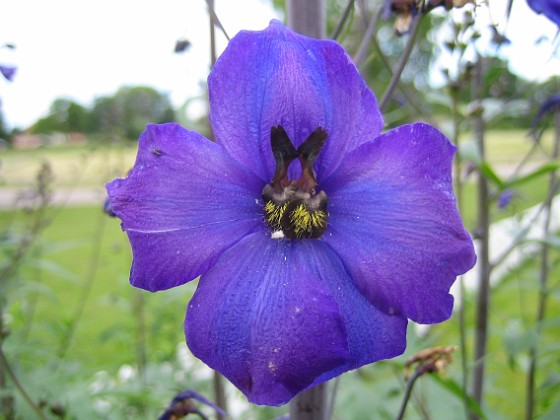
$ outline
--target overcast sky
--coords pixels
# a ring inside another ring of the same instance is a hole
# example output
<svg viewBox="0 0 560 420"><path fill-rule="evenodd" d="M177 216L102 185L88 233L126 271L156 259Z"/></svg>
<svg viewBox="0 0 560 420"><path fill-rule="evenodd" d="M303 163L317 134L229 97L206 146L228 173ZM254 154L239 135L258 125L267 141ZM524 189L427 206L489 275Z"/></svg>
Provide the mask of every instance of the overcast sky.
<svg viewBox="0 0 560 420"><path fill-rule="evenodd" d="M13 61L18 65L18 72L13 82L0 81L0 95L6 120L11 124L25 126L46 113L54 98L63 96L72 98L83 104L90 104L94 97L113 94L121 85L150 85L169 93L176 106L183 103L188 96L201 92L200 83L205 81L209 68L209 26L205 0L0 0L0 45L10 41L18 47L14 52L6 49L1 50L0 62ZM215 0L219 15L230 36L242 29L264 29L271 19L278 17L267 0ZM185 54L173 54L176 39L186 37L193 45ZM218 33L219 46L222 50L228 41Z"/></svg>
<svg viewBox="0 0 560 420"><path fill-rule="evenodd" d="M56 97L68 97L89 106L95 97L112 94L122 85L149 85L168 93L176 106L182 104L188 97L202 92L200 85L207 77L209 66L208 19L205 0L0 0L0 45L8 42L16 44L17 50L0 49L0 62L17 64L18 72L12 84L0 79L0 96L5 117L9 125L25 127L46 114L51 103ZM515 0L513 14L506 33L514 44L506 50L514 70L532 78L544 78L552 74L560 74L559 60L551 55L551 42L545 42L535 47L535 40L543 35L552 40L556 34L556 28L545 17L536 15L527 8L524 0ZM280 18L267 0L215 0L218 14L231 37L241 29L261 29L266 27L271 18ZM492 19L503 26L503 11L506 0L490 0L493 7ZM180 37L186 37L193 45L187 53L178 55L173 53L175 42ZM220 49L225 48L226 40L219 33Z"/></svg>

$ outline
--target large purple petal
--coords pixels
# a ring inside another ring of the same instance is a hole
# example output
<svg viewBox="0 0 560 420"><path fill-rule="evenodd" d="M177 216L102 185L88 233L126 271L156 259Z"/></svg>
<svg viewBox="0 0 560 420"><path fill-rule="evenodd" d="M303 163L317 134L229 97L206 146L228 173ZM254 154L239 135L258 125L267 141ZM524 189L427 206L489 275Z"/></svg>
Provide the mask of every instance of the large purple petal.
<svg viewBox="0 0 560 420"><path fill-rule="evenodd" d="M327 130L328 138L316 164L318 175L325 177L335 171L345 154L380 133L383 123L374 95L364 82L352 61L340 45L333 41L313 39L296 34L278 21L273 21L266 30L258 32L243 31L233 38L217 62L208 79L210 100L210 116L215 136L233 158L252 170L266 182L271 181L275 166L270 148L270 130L272 126L282 125L297 148L318 126Z"/></svg>
<svg viewBox="0 0 560 420"><path fill-rule="evenodd" d="M219 371L244 392L250 401L257 404L278 405L288 402L294 395L307 388L349 370L371 362L401 354L405 347L406 318L385 315L373 307L353 285L340 260L325 244L319 241L287 241L271 239L268 234L256 233L246 237L226 252L208 272L201 277L198 288L189 305L186 321L187 342L193 353L211 367Z"/></svg>
<svg viewBox="0 0 560 420"><path fill-rule="evenodd" d="M527 0L528 5L538 14L543 14L549 19L557 25L560 26L560 0Z"/></svg>
<svg viewBox="0 0 560 420"><path fill-rule="evenodd" d="M465 231L457 210L451 182L451 163L455 149L441 133L429 125L415 124L400 127L381 136L347 156L336 174L321 185L329 196L329 226L324 236L325 240L341 257L357 286L377 307L390 314L400 314L422 323L440 322L450 316L453 304L449 289L456 277L472 267L476 260L470 235Z"/></svg>
<svg viewBox="0 0 560 420"><path fill-rule="evenodd" d="M222 147L191 131L187 130L176 124L150 125L140 138L136 163L126 179L117 179L107 185L111 210L120 218L131 243L134 257L131 272L131 281L133 285L152 291L166 289L186 282L198 276L208 269L222 252L247 234L263 228L262 208L258 203L263 184L258 178L242 168L226 154Z"/></svg>

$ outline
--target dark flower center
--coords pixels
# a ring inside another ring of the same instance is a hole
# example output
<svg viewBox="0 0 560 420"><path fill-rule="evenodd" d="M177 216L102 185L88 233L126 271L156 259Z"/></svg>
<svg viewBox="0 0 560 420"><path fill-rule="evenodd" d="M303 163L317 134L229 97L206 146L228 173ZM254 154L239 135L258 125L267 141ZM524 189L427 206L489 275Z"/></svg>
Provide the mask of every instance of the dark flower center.
<svg viewBox="0 0 560 420"><path fill-rule="evenodd" d="M262 195L265 204L264 209L264 215L267 222L273 231L272 236L276 238L298 239L309 238L319 238L326 230L328 217L327 206L328 198L324 191L317 192L315 188L317 184L313 165L327 137L326 131L320 127L314 130L304 142L296 150L282 126L271 127L271 147L276 163L275 173L272 181L263 188ZM288 180L288 167L298 157L302 167L301 176L296 180Z"/></svg>

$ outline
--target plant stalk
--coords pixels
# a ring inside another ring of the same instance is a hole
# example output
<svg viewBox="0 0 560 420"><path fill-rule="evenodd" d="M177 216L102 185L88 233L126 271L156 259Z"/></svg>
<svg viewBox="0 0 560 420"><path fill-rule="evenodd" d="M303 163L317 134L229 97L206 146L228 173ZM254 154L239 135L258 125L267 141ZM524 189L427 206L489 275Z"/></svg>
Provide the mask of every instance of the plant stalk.
<svg viewBox="0 0 560 420"><path fill-rule="evenodd" d="M544 240L543 242L540 255L539 290L535 329L539 338L542 330L542 324L545 318L546 306L548 294L548 286L550 270L551 266L549 254L550 247ZM529 369L527 375L526 404L525 419L530 420L534 418L535 399L535 388L538 354L538 341L529 349ZM550 173L549 184L549 190L545 204L545 213L543 229L543 239L547 237L550 231L551 212L553 199L556 191L555 186L557 178L556 170ZM551 159L554 160L558 158L560 149L560 111L557 110L554 115L555 119L555 139Z"/></svg>
<svg viewBox="0 0 560 420"><path fill-rule="evenodd" d="M420 11L414 16L409 36L397 67L394 71L390 82L379 104L380 109L383 110L387 104L400 80L401 76L415 44L419 30L420 25L423 15L424 14Z"/></svg>
<svg viewBox="0 0 560 420"><path fill-rule="evenodd" d="M400 407L399 412L396 418L398 420L402 420L404 416L406 408L411 396L414 385L417 379L424 373L417 369L407 383L404 397Z"/></svg>
<svg viewBox="0 0 560 420"><path fill-rule="evenodd" d="M487 346L489 309L490 303L490 277L491 269L489 257L490 206L488 180L479 172L478 181L478 213L477 234L480 246L477 255L479 267L476 312L474 355L474 364L472 388L472 394L478 405L482 408L485 368L485 358ZM485 158L485 125L482 106L480 102L482 91L484 68L483 58L479 57L475 65L473 76L473 100L474 108L471 115L473 132L481 159ZM479 417L471 412L471 418L475 419Z"/></svg>
<svg viewBox="0 0 560 420"><path fill-rule="evenodd" d="M326 38L326 4L324 0L309 0L305 1L297 0L286 0L286 4L288 20L288 25L295 31L301 34L312 37L322 39ZM294 398L290 404L290 420L327 420L328 402L327 384L321 384L303 392Z"/></svg>

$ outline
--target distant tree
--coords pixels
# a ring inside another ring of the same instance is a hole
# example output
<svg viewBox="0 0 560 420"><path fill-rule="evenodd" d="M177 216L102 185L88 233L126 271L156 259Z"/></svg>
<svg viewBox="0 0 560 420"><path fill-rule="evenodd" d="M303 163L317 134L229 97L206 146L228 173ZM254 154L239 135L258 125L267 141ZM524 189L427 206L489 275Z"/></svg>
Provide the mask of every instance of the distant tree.
<svg viewBox="0 0 560 420"><path fill-rule="evenodd" d="M150 87L138 86L136 87L122 87L113 97L103 97L97 99L91 112L91 131L96 132L118 134L132 139L136 139L148 123L163 123L175 120L175 113L167 96Z"/></svg>
<svg viewBox="0 0 560 420"><path fill-rule="evenodd" d="M89 111L83 106L69 99L63 98L58 98L52 103L48 116L40 119L31 127L30 131L35 134L46 134L54 132L62 132L66 133L75 132L86 132L88 128L90 116Z"/></svg>
<svg viewBox="0 0 560 420"><path fill-rule="evenodd" d="M122 103L124 120L127 136L131 138L137 138L144 129L147 123L161 123L173 121L175 118L175 114L172 108L168 97L158 92L154 88L138 86L140 87L129 87L121 88L115 96L118 102Z"/></svg>
<svg viewBox="0 0 560 420"><path fill-rule="evenodd" d="M93 133L98 133L111 136L123 136L125 132L125 125L123 119L123 111L115 96L110 97L103 97L97 98L91 111L90 126L88 132Z"/></svg>
<svg viewBox="0 0 560 420"><path fill-rule="evenodd" d="M2 139L8 141L9 141L10 135L6 127L2 111L0 108L0 139Z"/></svg>

